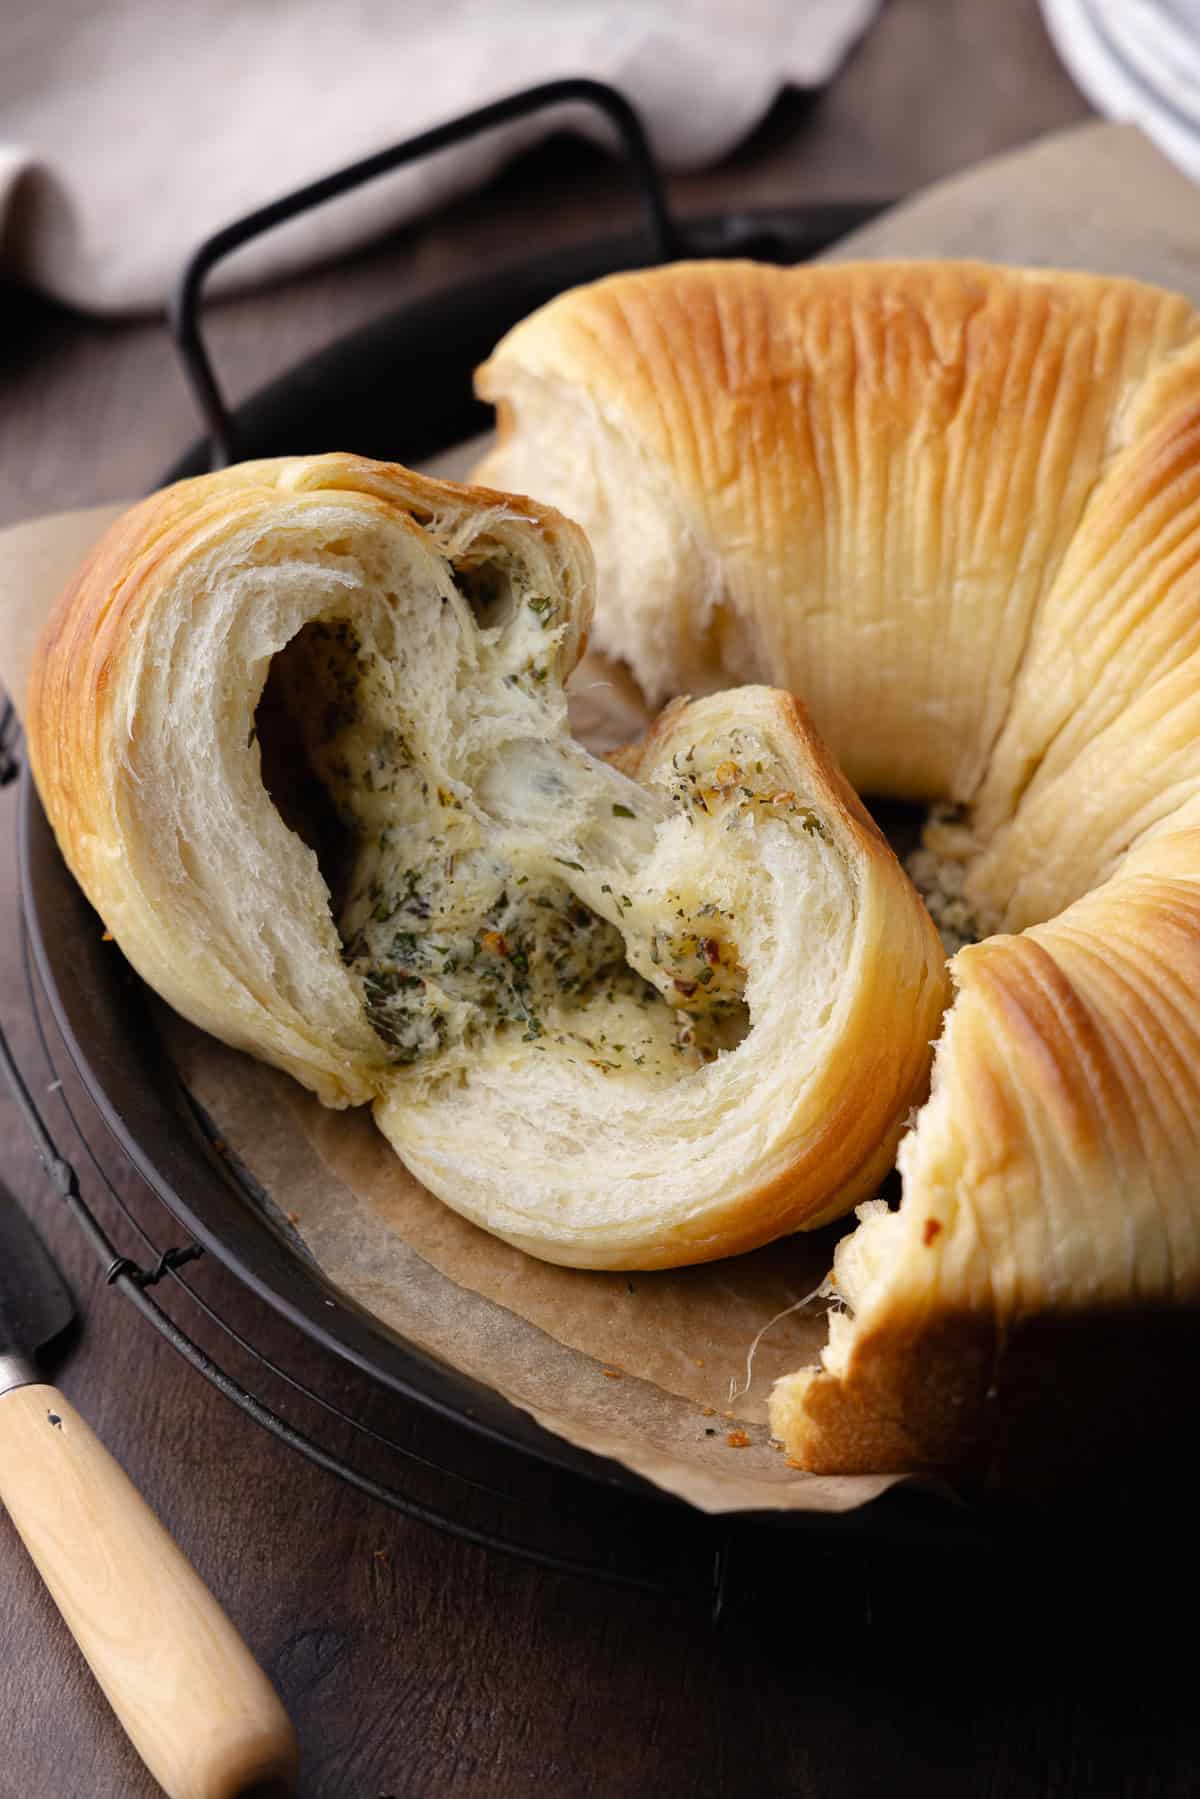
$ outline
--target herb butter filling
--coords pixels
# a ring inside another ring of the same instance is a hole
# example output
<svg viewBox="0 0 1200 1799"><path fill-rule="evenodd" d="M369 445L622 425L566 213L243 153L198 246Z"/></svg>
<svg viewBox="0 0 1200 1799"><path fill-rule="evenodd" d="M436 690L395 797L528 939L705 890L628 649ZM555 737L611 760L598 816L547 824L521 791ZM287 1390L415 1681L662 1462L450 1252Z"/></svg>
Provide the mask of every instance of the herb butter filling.
<svg viewBox="0 0 1200 1799"><path fill-rule="evenodd" d="M825 837L825 823L781 786L775 761L751 733L732 732L724 744L677 757L667 783L644 790L542 724L548 693L536 637L553 630L552 608L534 595L518 633L508 630L503 685L532 713L524 731L502 736L488 765L449 774L454 755L430 753L422 724L402 709L404 672L344 618L311 622L275 661L271 682L282 694L309 769L336 818L343 848L337 873L327 872L344 963L361 984L365 1015L395 1062L453 1075L482 1036L561 1053L604 1074L625 1071L668 1082L736 1047L749 1030L735 906L724 900L642 887L639 874L663 824L734 831L779 821ZM501 633L478 632L485 645Z"/></svg>

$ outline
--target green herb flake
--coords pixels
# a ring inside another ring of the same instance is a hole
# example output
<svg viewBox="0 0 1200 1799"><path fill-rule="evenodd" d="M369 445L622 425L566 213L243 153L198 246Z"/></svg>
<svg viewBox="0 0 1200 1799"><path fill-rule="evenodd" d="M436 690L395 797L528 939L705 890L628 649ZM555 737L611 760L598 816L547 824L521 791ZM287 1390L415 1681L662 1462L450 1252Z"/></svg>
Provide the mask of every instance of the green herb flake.
<svg viewBox="0 0 1200 1799"><path fill-rule="evenodd" d="M634 810L622 804L613 803L612 808L612 813L614 817L619 817L633 819L636 815Z"/></svg>

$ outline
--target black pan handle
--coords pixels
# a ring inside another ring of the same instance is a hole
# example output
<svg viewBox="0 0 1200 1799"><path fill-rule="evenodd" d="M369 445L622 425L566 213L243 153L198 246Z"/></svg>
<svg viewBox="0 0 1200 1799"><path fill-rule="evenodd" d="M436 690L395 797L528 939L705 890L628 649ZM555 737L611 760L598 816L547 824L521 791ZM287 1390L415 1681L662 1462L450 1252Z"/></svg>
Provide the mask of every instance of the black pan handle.
<svg viewBox="0 0 1200 1799"><path fill-rule="evenodd" d="M0 787L7 785L18 775L20 767L17 752L19 725L14 703L0 692Z"/></svg>
<svg viewBox="0 0 1200 1799"><path fill-rule="evenodd" d="M666 205L662 181L638 115L621 93L602 83L584 78L568 78L541 84L468 113L336 171L244 216L203 241L187 261L168 303L168 319L190 386L210 432L212 468L221 468L235 460L233 421L222 395L198 324L201 295L206 276L219 261L252 239L293 218L401 166L526 115L566 103L585 102L602 111L616 129L625 156L638 187L651 262L667 261L676 252L676 233Z"/></svg>

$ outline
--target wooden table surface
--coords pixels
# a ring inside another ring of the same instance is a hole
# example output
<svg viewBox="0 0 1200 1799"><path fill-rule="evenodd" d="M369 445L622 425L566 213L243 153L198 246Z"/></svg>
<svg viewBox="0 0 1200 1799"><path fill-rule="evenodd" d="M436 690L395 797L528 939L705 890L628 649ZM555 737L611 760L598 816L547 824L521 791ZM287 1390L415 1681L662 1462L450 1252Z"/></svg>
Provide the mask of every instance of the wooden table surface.
<svg viewBox="0 0 1200 1799"><path fill-rule="evenodd" d="M277 1443L198 1377L103 1280L94 1257L51 1196L8 1096L0 1098L1 1173L38 1220L78 1295L85 1328L61 1380L209 1580L275 1681L297 1725L308 1799L564 1795L977 1794L993 1799L1109 1794L1148 1799L1198 1791L1200 1750L1188 1654L1173 1649L1166 1623L1191 1603L1186 1563L1150 1564L1145 1540L1108 1539L1066 1575L1055 1554L976 1556L786 1539L716 1628L702 1609L547 1573L403 1520ZM671 181L672 200L683 214L724 206L894 194L1088 114L1050 50L1034 0L895 0L826 94L788 97L725 168ZM33 297L6 292L9 326L0 337L0 522L143 491L196 432L191 405L160 324L85 320ZM213 309L211 339L231 393L242 393L363 318L535 247L610 228L628 214L622 183L597 153L555 145L527 157L483 195L336 268ZM121 1737L11 1530L0 1521L0 1799L138 1799L156 1790ZM44 1086L20 968L15 913L14 792L0 796L0 1015L22 1061ZM203 1266L199 1284L216 1306L281 1355L295 1349L220 1267ZM374 1403L357 1377L325 1366L325 1386L353 1409ZM513 1477L537 1517L540 1474L522 1469ZM452 1482L429 1476L425 1496L454 1510ZM431 1447L432 1426L419 1416L403 1421L416 1447ZM84 1191L111 1218L95 1178L80 1155ZM50 1118L68 1136L57 1093L48 1095Z"/></svg>

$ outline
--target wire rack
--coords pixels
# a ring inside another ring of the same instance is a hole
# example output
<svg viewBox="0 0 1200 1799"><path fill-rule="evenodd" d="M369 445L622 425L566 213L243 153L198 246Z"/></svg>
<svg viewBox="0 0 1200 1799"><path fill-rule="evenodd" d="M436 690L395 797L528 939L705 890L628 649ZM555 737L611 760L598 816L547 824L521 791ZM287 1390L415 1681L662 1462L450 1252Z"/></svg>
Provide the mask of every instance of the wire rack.
<svg viewBox="0 0 1200 1799"><path fill-rule="evenodd" d="M459 1423L395 1403L395 1397L315 1347L310 1338L276 1316L264 1323L230 1278L207 1267L203 1246L184 1238L163 1197L118 1157L73 1063L69 1037L59 1029L22 904L19 941L38 1066L21 1070L0 1027L0 1060L52 1187L99 1258L107 1286L123 1297L212 1385L273 1436L370 1498L420 1523L554 1571L703 1602L718 1615L726 1598L733 1547L750 1566L752 1538L786 1527L764 1521L716 1524L665 1498L609 1487L563 1469L544 1465L531 1483L527 1459L473 1430L469 1407ZM255 236L419 157L544 108L585 105L597 109L612 127L635 183L643 220L642 236L623 243L615 266L652 263L697 246L669 218L658 173L638 120L622 96L589 80L548 83L466 116L344 169L236 222L198 247L182 274L170 307L170 325L210 437L190 462L220 467L239 454L239 417L227 407L200 332L199 309L205 280L218 262ZM900 1497L872 1538L945 1544L946 1519ZM762 249L763 215L726 215L701 234L704 251L725 254ZM0 709L0 784L20 774L19 732L12 704ZM812 1521L812 1535L862 1537L858 1519ZM20 799L23 825L37 802L26 770ZM850 222L831 207L829 238ZM195 1127L210 1128L193 1105ZM791 245L780 242L778 260L786 260Z"/></svg>

